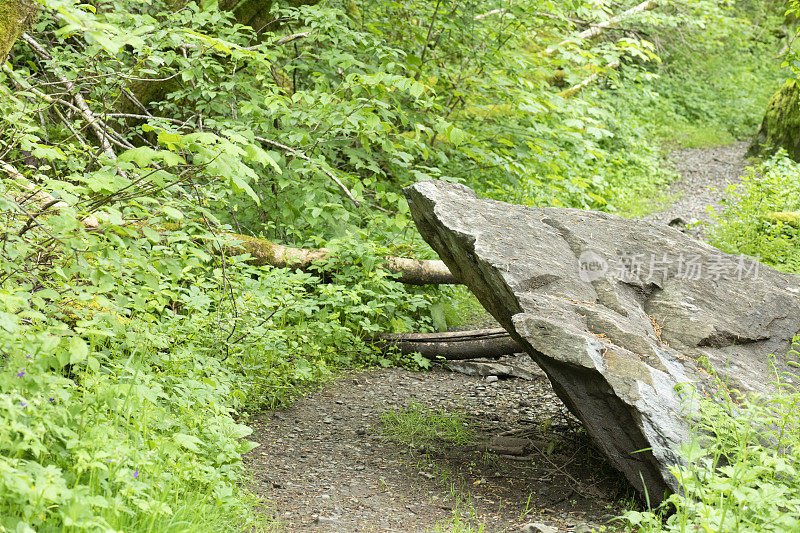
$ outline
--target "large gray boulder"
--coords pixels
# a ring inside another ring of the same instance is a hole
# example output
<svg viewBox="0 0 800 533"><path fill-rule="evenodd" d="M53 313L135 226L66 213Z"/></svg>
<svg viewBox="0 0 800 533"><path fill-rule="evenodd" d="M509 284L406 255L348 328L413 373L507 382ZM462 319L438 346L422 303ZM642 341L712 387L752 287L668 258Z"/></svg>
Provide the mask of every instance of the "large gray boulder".
<svg viewBox="0 0 800 533"><path fill-rule="evenodd" d="M676 392L676 384L691 383L697 394L714 394L719 386L709 371L717 373L730 394L770 393L774 376L769 355L774 353L778 371L787 370L787 353L794 335L800 331L800 279L740 257L725 254L670 227L577 209L532 208L479 198L469 187L440 181L423 181L405 190L417 228L457 278L469 287L488 311L521 344L546 373L559 396L583 424L610 461L637 488L657 503L668 490L680 489L668 467L680 463L680 445L695 437L686 409L697 408L690 395Z"/></svg>

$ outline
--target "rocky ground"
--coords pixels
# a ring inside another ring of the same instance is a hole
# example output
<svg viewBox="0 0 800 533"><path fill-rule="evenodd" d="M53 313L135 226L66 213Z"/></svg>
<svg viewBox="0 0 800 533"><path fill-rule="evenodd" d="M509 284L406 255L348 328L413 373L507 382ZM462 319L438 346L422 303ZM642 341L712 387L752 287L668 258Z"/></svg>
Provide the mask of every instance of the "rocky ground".
<svg viewBox="0 0 800 533"><path fill-rule="evenodd" d="M709 206L718 212L724 211L725 207L724 200L731 186L737 186L741 181L745 165L744 158L748 143L743 141L726 146L707 148L682 149L672 152L669 157L669 162L682 176L671 186L668 196L676 199L663 210L645 217L645 220L660 222L678 227L702 239L705 232L705 224L712 223L712 218L708 211Z"/></svg>
<svg viewBox="0 0 800 533"><path fill-rule="evenodd" d="M554 393L548 380L525 355L506 360L507 368L468 363L450 369L440 366L426 373L384 368L343 375L284 410L263 413L251 423L256 433L251 437L261 444L245 457L253 478L251 489L262 501L266 512L276 517L277 531L322 530L344 532L370 531L393 532L577 532L616 528L612 520L634 496L625 481L611 469ZM647 219L689 228L685 229L702 237L702 227L692 227L695 221L710 221L706 206L720 207L728 185L737 184L743 169L744 142L725 147L679 150L669 158L682 177L669 192L677 201ZM441 416L462 423L470 438L457 442L445 439L426 440L400 432L385 419L387 412L418 426L432 423Z"/></svg>
<svg viewBox="0 0 800 533"><path fill-rule="evenodd" d="M577 422L556 397L546 377L523 355L509 362L532 373L530 379L469 376L439 367L426 373L395 369L374 370L342 376L315 393L299 400L288 410L266 413L253 424L259 447L248 455L248 464L255 477L254 490L263 495L286 530L319 529L344 532L371 531L421 532L430 531L519 531L527 523L539 524L533 531L590 531L616 516L625 500L632 496L626 484L605 463ZM424 425L428 415L452 415L472 434L466 443L405 438L380 419L383 413L392 412L408 418L409 408Z"/></svg>

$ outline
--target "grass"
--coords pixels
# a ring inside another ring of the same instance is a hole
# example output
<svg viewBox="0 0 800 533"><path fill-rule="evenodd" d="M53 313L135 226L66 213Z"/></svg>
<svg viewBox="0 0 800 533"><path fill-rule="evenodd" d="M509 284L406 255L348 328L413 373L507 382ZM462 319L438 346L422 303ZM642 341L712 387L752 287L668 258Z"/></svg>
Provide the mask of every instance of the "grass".
<svg viewBox="0 0 800 533"><path fill-rule="evenodd" d="M443 442L461 445L467 445L474 441L474 432L470 430L462 413L448 413L443 410L434 411L426 408L419 403L411 402L408 407L400 409L392 409L382 413L381 419L383 434L397 442L411 446L425 445Z"/></svg>
<svg viewBox="0 0 800 533"><path fill-rule="evenodd" d="M475 442L475 434L468 426L463 413L428 409L416 402L410 402L408 407L388 410L381 415L382 433L393 441L413 447L424 445L427 448L443 443L458 445L467 445ZM440 464L432 459L431 454L427 453L416 463L416 468L425 473L440 485L447 488L447 496L452 506L452 517L445 521L437 522L430 531L441 533L481 533L485 531L485 525L479 523L472 496L457 473L448 466Z"/></svg>
<svg viewBox="0 0 800 533"><path fill-rule="evenodd" d="M442 301L444 318L448 327L475 327L487 324L492 323L493 319L490 314L486 311L472 292L464 286L456 286L448 287L442 291L444 294Z"/></svg>
<svg viewBox="0 0 800 533"><path fill-rule="evenodd" d="M453 516L449 520L437 522L432 529L433 532L442 533L482 533L487 530L485 524L478 523L478 517L469 494L464 498L459 498L453 505Z"/></svg>
<svg viewBox="0 0 800 533"><path fill-rule="evenodd" d="M670 204L679 198L675 195L670 195L662 190L660 191L647 192L643 194L630 196L618 204L618 211L614 214L627 218L641 218L660 211L664 209Z"/></svg>

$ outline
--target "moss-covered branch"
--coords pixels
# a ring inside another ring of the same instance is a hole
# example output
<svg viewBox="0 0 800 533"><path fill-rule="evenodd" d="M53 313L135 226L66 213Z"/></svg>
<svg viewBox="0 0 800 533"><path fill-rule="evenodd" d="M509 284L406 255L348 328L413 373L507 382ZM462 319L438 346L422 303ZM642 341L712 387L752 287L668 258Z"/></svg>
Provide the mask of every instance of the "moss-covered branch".
<svg viewBox="0 0 800 533"><path fill-rule="evenodd" d="M327 261L330 257L330 251L326 249L310 249L290 247L254 237L231 233L222 233L223 236L234 239L238 243L228 247L228 252L238 254L246 252L253 256L249 262L254 265L269 265L280 268L295 268L303 270L309 269L316 264ZM441 260L421 260L389 256L383 266L389 271L400 275L399 281L404 283L417 285L434 284L460 284Z"/></svg>

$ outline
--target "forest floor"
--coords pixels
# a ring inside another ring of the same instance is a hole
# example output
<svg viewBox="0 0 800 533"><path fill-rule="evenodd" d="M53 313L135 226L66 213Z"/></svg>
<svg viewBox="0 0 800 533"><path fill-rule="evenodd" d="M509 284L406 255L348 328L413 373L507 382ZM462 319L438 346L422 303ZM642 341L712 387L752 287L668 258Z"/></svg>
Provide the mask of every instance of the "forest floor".
<svg viewBox="0 0 800 533"><path fill-rule="evenodd" d="M532 523L527 532L586 532L605 524L609 531L617 529L607 523L632 503L633 491L606 463L577 420L568 413L544 375L526 355L506 360L525 377L466 375L436 365L432 371L416 372L393 368L343 374L314 392L295 401L289 409L265 412L251 422L259 446L245 457L253 478L251 489L263 503L265 513L275 514L276 530L291 531L303 530L399 532L515 532ZM710 221L706 206L720 207L728 185L737 183L744 170L745 142L728 146L674 151L668 159L681 174L668 193L673 203L646 219L688 227L687 231L702 236L702 227L691 228L693 221ZM417 435L443 418L465 425L466 442L442 439L424 441ZM387 421L387 412L408 425L403 431Z"/></svg>
<svg viewBox="0 0 800 533"><path fill-rule="evenodd" d="M744 157L749 142L743 141L729 145L709 148L690 148L673 151L668 157L669 164L680 173L681 179L674 181L666 197L673 199L664 209L645 217L645 220L660 222L681 228L701 239L704 235L704 224L696 224L700 222L707 224L714 223L708 211L709 206L718 212L724 211L724 201L731 185L738 186L744 173L745 163Z"/></svg>

